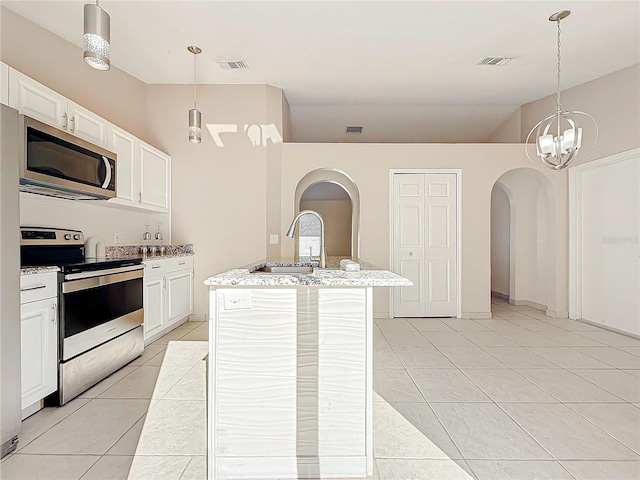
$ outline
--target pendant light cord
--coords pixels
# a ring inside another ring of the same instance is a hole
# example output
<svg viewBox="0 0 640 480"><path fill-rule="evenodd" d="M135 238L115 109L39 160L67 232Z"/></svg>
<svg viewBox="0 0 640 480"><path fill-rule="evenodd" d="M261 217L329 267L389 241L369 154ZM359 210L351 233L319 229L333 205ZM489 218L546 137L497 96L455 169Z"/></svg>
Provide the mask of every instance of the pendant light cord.
<svg viewBox="0 0 640 480"><path fill-rule="evenodd" d="M198 54L194 53L194 109L196 108L197 94L197 89L196 91L197 85L197 55Z"/></svg>
<svg viewBox="0 0 640 480"><path fill-rule="evenodd" d="M560 94L561 86L561 32L560 21L558 18L557 23L557 105L556 105L558 114L562 110Z"/></svg>

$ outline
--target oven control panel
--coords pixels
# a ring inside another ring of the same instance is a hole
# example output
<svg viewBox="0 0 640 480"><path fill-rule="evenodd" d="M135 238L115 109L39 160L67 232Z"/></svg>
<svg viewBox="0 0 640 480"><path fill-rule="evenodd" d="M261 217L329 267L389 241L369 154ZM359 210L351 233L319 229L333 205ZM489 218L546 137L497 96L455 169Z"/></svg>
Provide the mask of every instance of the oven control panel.
<svg viewBox="0 0 640 480"><path fill-rule="evenodd" d="M61 229L42 227L21 227L21 245L84 245L84 237L81 231L75 230Z"/></svg>

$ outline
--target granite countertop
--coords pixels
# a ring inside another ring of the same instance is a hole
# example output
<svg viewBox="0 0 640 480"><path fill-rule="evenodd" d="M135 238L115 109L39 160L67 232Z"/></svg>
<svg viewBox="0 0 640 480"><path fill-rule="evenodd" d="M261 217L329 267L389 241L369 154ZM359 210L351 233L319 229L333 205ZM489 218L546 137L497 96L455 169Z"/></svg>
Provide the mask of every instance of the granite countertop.
<svg viewBox="0 0 640 480"><path fill-rule="evenodd" d="M20 275L28 275L44 273L52 272L56 272L60 270L57 266L41 266L37 267L26 267L20 269Z"/></svg>
<svg viewBox="0 0 640 480"><path fill-rule="evenodd" d="M382 269L361 260L348 257L328 257L327 262L327 269L317 268L317 263L294 262L290 259L282 258L265 259L240 268L231 270L209 277L204 283L210 286L222 285L231 286L343 286L347 287L354 286L411 286L412 282L408 279L387 270ZM314 272L306 274L287 274L253 273L258 269L267 265L280 265L315 266ZM339 268L339 261L346 258L350 259L360 264L361 271L344 271Z"/></svg>
<svg viewBox="0 0 640 480"><path fill-rule="evenodd" d="M167 258L172 258L190 256L194 256L193 248L193 244L183 244L179 245L164 245L165 253L161 255L159 253L153 256L149 255L145 256L140 252L143 247L148 248L154 245L139 245L117 246L110 246L106 247L106 256L114 258L142 258L144 263L144 261L159 260ZM159 245L154 246L159 250Z"/></svg>

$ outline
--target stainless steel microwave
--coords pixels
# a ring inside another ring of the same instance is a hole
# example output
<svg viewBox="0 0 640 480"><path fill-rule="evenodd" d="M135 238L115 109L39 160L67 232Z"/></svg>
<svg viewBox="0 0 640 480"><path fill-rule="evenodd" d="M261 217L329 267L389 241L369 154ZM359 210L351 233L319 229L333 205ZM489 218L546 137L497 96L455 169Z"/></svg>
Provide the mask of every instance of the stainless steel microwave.
<svg viewBox="0 0 640 480"><path fill-rule="evenodd" d="M26 116L20 115L20 131L22 136L20 144L21 150L20 191L77 200L108 199L116 196L116 154L48 125Z"/></svg>

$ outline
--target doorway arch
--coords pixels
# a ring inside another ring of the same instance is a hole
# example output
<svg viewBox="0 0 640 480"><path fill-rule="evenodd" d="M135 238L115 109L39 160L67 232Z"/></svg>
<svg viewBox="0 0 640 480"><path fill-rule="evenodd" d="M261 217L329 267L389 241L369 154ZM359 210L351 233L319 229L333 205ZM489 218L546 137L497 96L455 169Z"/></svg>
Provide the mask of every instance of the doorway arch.
<svg viewBox="0 0 640 480"><path fill-rule="evenodd" d="M296 216L302 209L301 204L306 191L314 192L314 186L322 184L330 184L336 186L332 189L335 194L341 190L345 192L349 198L351 203L351 210L350 247L349 255L354 258L359 258L360 250L360 201L359 190L353 179L346 172L335 168L325 167L311 171L304 175L298 183L295 190L294 199L295 212ZM295 247L296 258L299 254L299 246L297 241ZM322 187L315 187L315 190L322 189ZM337 186L340 190L335 189Z"/></svg>
<svg viewBox="0 0 640 480"><path fill-rule="evenodd" d="M508 256L508 267L509 283L508 299L510 303L518 305L527 305L543 310L547 310L556 304L556 280L555 269L556 255L554 246L555 230L555 198L552 185L548 178L533 168L517 168L504 173L495 183L492 190L491 220L492 224L491 252L492 290L495 284L494 277L505 273L504 258ZM508 202L508 217L509 225L500 224L500 218L505 221L504 211L499 210L500 201L495 201L503 194ZM496 233L504 235L508 232L508 242L495 235ZM505 253L504 248L510 250Z"/></svg>

